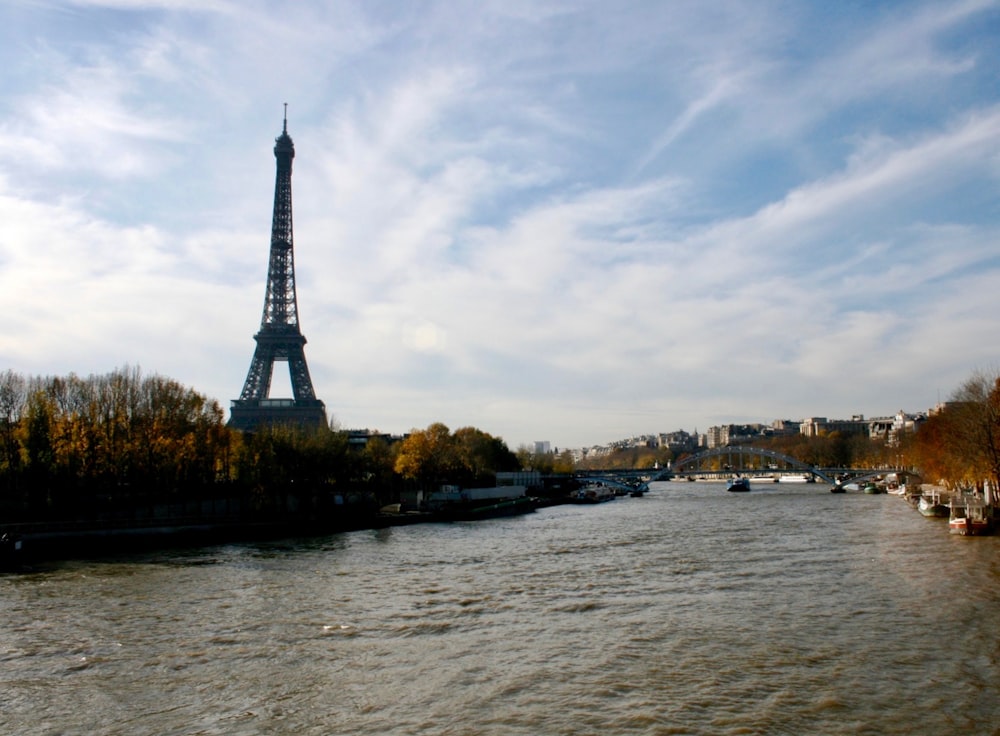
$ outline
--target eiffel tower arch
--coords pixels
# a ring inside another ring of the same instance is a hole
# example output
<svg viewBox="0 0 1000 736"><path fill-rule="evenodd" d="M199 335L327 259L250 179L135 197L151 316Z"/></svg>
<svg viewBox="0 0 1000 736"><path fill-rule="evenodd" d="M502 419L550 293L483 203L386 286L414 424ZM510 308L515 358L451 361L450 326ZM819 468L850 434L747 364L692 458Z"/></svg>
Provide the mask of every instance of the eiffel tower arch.
<svg viewBox="0 0 1000 736"><path fill-rule="evenodd" d="M256 347L240 398L232 401L229 426L249 432L263 425L291 425L316 428L326 426L327 420L324 402L316 398L305 357L304 346L307 342L299 328L294 268L291 179L294 144L287 131L287 104L282 134L275 139L276 177L268 273L263 312L260 329L254 337ZM274 365L278 362L288 363L293 398L269 398Z"/></svg>

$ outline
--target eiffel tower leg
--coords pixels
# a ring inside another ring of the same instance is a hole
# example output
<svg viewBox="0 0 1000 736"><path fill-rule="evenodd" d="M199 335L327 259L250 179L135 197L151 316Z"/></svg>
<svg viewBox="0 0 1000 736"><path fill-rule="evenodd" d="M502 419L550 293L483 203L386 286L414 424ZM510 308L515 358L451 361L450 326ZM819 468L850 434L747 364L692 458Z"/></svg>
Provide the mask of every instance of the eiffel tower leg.
<svg viewBox="0 0 1000 736"><path fill-rule="evenodd" d="M275 358L273 351L267 349L258 344L247 377L240 399L245 400L260 400L268 397L273 374L273 365Z"/></svg>
<svg viewBox="0 0 1000 736"><path fill-rule="evenodd" d="M315 399L315 395L303 350L300 346L297 350L291 351L288 359L290 376L293 393L294 398L298 401Z"/></svg>

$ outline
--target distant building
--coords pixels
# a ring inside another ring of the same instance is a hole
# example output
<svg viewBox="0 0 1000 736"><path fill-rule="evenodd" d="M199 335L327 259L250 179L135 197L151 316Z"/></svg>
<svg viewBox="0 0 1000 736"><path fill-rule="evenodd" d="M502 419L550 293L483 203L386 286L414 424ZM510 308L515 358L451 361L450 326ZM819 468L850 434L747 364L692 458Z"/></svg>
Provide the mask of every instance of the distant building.
<svg viewBox="0 0 1000 736"><path fill-rule="evenodd" d="M765 425L757 424L729 424L711 427L706 431L707 444L708 449L731 446L753 441L764 434Z"/></svg>
<svg viewBox="0 0 1000 736"><path fill-rule="evenodd" d="M707 449L748 444L762 438L800 434L815 437L834 432L864 435L874 440L881 440L892 446L897 444L902 434L915 431L919 424L927 418L927 414L910 414L901 410L893 416L867 420L861 413L848 420L831 420L824 417L812 417L799 421L776 419L770 423L728 424L709 427L707 432L690 434L683 430L653 435L640 435L573 451L574 461L592 460L623 450L635 448L668 449L675 453L698 452ZM944 410L945 405L940 405L929 414ZM535 443L537 448L544 443Z"/></svg>
<svg viewBox="0 0 1000 736"><path fill-rule="evenodd" d="M674 432L658 434L656 446L662 449L667 449L673 452L691 452L697 445L696 438L683 430L678 430Z"/></svg>
<svg viewBox="0 0 1000 736"><path fill-rule="evenodd" d="M350 429L344 430L347 435L349 447L359 450L365 448L370 441L374 439L380 439L388 445L391 445L404 440L406 436L394 435L379 432L378 430L364 429Z"/></svg>
<svg viewBox="0 0 1000 736"><path fill-rule="evenodd" d="M769 434L772 436L782 436L799 434L799 422L795 422L787 419L775 419L770 426Z"/></svg>
<svg viewBox="0 0 1000 736"><path fill-rule="evenodd" d="M803 420L800 424L800 434L810 437L816 437L834 432L838 432L842 434L869 434L869 424L860 414L849 420L830 420L824 417L813 417Z"/></svg>
<svg viewBox="0 0 1000 736"><path fill-rule="evenodd" d="M829 420L823 417L815 417L804 420L800 425L801 434L811 437L837 432L844 434L862 434L873 440L883 441L890 446L896 446L904 433L914 432L922 421L926 419L925 414L910 414L901 410L892 416L865 419L864 415L855 415L849 420Z"/></svg>
<svg viewBox="0 0 1000 736"><path fill-rule="evenodd" d="M890 446L897 446L900 442L903 435L914 433L922 422L926 421L927 415L922 413L912 414L899 410L893 418L892 425L886 438L886 444Z"/></svg>

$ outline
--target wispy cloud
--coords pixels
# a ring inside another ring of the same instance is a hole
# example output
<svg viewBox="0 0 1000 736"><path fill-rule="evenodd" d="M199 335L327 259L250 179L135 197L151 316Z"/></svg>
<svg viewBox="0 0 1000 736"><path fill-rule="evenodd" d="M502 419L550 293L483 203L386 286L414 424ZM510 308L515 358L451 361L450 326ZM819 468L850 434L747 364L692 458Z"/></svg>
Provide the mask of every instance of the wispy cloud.
<svg viewBox="0 0 1000 736"><path fill-rule="evenodd" d="M0 335L0 363L31 373L104 371L126 362L175 377L225 402L237 394L249 363L263 295L274 170L270 149L287 100L297 153L293 183L300 313L316 390L341 422L399 432L434 421L479 426L516 444L537 438L575 446L636 432L701 427L721 421L919 410L979 366L996 360L986 335L998 304L995 197L1000 117L992 87L999 61L986 38L1000 15L996 2L927 3L910 10L858 7L833 13L822 6L778 7L768 3L591 5L584 3L423 4L394 10L377 4L304 2L277 12L267 4L108 1L59 6L24 4L5 11L2 56L11 72L0 85L0 307L19 316Z"/></svg>

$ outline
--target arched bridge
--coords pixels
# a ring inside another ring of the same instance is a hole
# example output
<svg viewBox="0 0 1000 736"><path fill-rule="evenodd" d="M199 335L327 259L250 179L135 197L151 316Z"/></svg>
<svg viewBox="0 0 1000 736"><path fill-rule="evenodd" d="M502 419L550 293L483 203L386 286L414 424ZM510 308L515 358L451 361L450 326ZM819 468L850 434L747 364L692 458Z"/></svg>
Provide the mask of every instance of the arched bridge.
<svg viewBox="0 0 1000 736"><path fill-rule="evenodd" d="M714 448L685 458L664 469L588 471L583 471L575 476L582 482L603 482L623 487L680 477L722 480L737 475L749 477L771 477L777 480L784 476L801 476L811 481L816 479L835 486L847 482L861 482L894 473L900 476L914 476L912 472L899 468L833 468L813 466L798 459L769 449L754 447L730 446Z"/></svg>
<svg viewBox="0 0 1000 736"><path fill-rule="evenodd" d="M698 475L711 474L734 475L778 475L793 472L808 476L813 476L831 484L835 484L835 479L827 474L826 470L812 466L788 455L764 448L736 446L728 446L710 449L684 459L674 464L672 468L661 472L650 480L659 480L678 475Z"/></svg>

